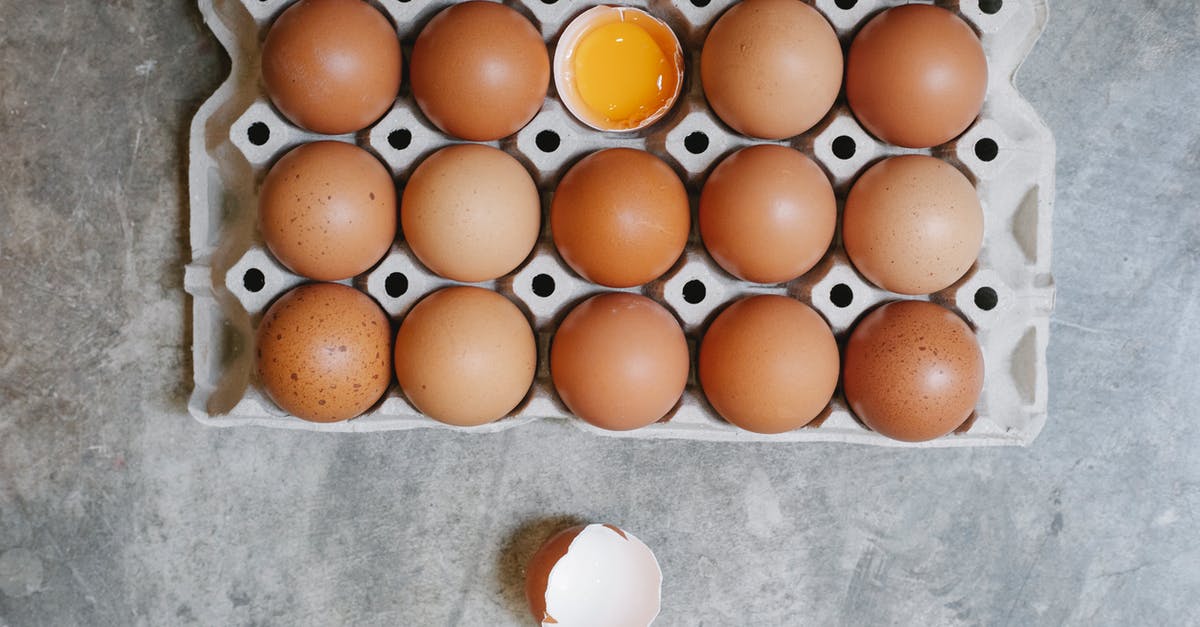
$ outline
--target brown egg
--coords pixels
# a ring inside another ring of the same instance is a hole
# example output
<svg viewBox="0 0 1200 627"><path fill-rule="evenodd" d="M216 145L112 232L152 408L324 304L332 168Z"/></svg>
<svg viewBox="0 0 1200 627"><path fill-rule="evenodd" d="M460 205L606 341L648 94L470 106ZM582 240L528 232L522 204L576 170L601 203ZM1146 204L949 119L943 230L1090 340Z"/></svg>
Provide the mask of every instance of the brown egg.
<svg viewBox="0 0 1200 627"><path fill-rule="evenodd" d="M433 272L456 281L477 282L495 279L511 272L527 258L535 245L541 226L541 206L538 191L528 171L513 157L498 149L478 144L460 144L443 148L422 162L412 174L404 190L401 206L402 229L405 239L418 259Z"/></svg>
<svg viewBox="0 0 1200 627"><path fill-rule="evenodd" d="M645 151L626 148L612 148L593 153L575 164L560 181L552 201L551 226L555 245L565 262L587 280L610 287L622 288L640 285L657 278L671 268L684 250L690 230L690 211L686 189L676 173L659 158Z"/></svg>
<svg viewBox="0 0 1200 627"><path fill-rule="evenodd" d="M870 312L854 328L846 345L843 384L846 398L853 412L870 428L892 439L914 442L938 438L958 428L973 412L983 387L984 362L977 339L966 323L952 311L925 301L900 301L886 304Z"/></svg>
<svg viewBox="0 0 1200 627"><path fill-rule="evenodd" d="M300 0L282 12L270 29L262 49L262 73L268 95L280 112L297 125L318 133L341 134L359 131L382 117L393 105L401 84L401 46L394 27L384 15L362 0Z"/></svg>
<svg viewBox="0 0 1200 627"><path fill-rule="evenodd" d="M837 344L829 325L811 307L794 299L778 295L758 295L739 300L719 314L705 333L699 352L699 377L705 396L716 411L729 422L743 429L759 433L776 434L799 428L809 423L826 408L836 387L840 364Z"/></svg>
<svg viewBox="0 0 1200 627"><path fill-rule="evenodd" d="M979 38L968 24L953 12L941 7L921 4L908 4L884 11L867 23L855 37L848 53L846 91L848 103L861 124L878 138L893 144L915 148L927 148L948 142L963 133L978 116L985 98L988 80L987 61Z"/></svg>
<svg viewBox="0 0 1200 627"><path fill-rule="evenodd" d="M366 411L382 397L391 382L391 329L386 314L369 296L351 287L334 283L314 283L300 286L286 293L270 306L258 327L256 339L256 365L259 378L268 396L282 409L297 417L314 422L332 422L350 419Z"/></svg>
<svg viewBox="0 0 1200 627"><path fill-rule="evenodd" d="M742 134L772 140L794 136L809 130L829 112L841 88L843 65L842 49L833 28L819 11L799 0L747 0L736 4L720 17L709 32L702 48L700 66L704 94L714 112L728 125Z"/></svg>
<svg viewBox="0 0 1200 627"><path fill-rule="evenodd" d="M397 217L395 184L385 166L368 152L354 145L335 141L303 144L287 153L270 169L261 186L259 200L259 224L266 244L276 258L294 272L315 280L334 281L349 278L369 270L388 252L396 236Z"/></svg>
<svg viewBox="0 0 1200 627"><path fill-rule="evenodd" d="M946 162L925 155L907 155L887 159L873 166L855 182L846 200L843 215L843 238L846 251L853 264L866 278L880 287L901 294L927 294L949 287L964 275L977 260L983 241L983 213L975 188L963 174Z"/></svg>
<svg viewBox="0 0 1200 627"><path fill-rule="evenodd" d="M415 43L411 56L410 72L413 95L420 108L433 123L450 135L473 141L491 141L511 135L526 125L541 108L549 85L550 63L546 45L532 23L514 9L495 2L473 1L453 5L437 14L422 30Z"/></svg>
<svg viewBox="0 0 1200 627"><path fill-rule="evenodd" d="M662 306L643 296L627 293L607 293L590 298L576 307L563 319L553 340L550 358L551 375L557 392L570 411L595 426L618 431L637 429L658 421L672 409L681 397L688 377L689 355L685 337L676 319Z"/></svg>
<svg viewBox="0 0 1200 627"><path fill-rule="evenodd" d="M475 426L495 421L510 413L525 397L533 381L537 359L536 341L528 321L515 304L496 292L472 286L460 286L443 289L423 299L405 317L396 337L394 361L398 381L407 398L423 413L443 423L460 426Z"/></svg>
<svg viewBox="0 0 1200 627"><path fill-rule="evenodd" d="M836 200L829 180L817 164L798 151L779 145L757 145L738 151L721 162L708 177L700 197L699 224L704 244L713 259L727 271L744 280L759 283L777 283L789 281L807 272L824 256L833 238L837 216Z"/></svg>

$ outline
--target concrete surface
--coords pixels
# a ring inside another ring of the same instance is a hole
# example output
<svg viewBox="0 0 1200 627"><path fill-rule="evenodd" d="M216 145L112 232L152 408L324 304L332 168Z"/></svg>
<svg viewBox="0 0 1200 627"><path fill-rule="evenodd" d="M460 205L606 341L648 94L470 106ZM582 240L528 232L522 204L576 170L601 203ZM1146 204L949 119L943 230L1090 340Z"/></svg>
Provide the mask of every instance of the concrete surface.
<svg viewBox="0 0 1200 627"><path fill-rule="evenodd" d="M665 570L663 625L1059 625L1197 625L1200 494L1200 282L1200 133L1194 112L1200 99L1200 7L1190 0L1055 1L1049 31L1027 63L1019 84L1057 133L1060 158L1054 253L1059 295L1051 342L1051 420L1030 449L901 451L849 446L769 446L608 440L563 425L543 424L481 438L430 431L355 436L204 428L184 413L190 367L182 270L186 250L183 155L187 121L227 68L189 0L1 1L0 6L0 517L0 625L525 625L520 585L522 563L542 539L573 520L611 521L628 527L656 550Z"/></svg>

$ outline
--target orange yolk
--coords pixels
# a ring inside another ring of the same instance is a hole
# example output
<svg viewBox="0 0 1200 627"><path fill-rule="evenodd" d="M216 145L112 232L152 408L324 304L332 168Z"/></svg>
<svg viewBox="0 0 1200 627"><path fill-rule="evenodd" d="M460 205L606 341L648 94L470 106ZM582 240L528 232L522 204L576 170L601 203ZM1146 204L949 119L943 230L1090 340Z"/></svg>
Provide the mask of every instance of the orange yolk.
<svg viewBox="0 0 1200 627"><path fill-rule="evenodd" d="M635 23L622 21L609 23L584 34L575 50L574 69L576 87L585 105L597 115L619 126L632 127L659 111L673 96L678 79L672 56L668 56L646 30Z"/></svg>

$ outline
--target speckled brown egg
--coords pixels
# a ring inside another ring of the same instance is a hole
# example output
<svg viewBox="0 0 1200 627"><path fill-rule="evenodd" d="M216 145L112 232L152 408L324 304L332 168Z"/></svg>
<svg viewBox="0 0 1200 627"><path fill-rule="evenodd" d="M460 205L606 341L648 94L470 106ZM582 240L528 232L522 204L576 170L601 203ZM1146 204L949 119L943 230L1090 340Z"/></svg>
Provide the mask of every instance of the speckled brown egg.
<svg viewBox="0 0 1200 627"><path fill-rule="evenodd" d="M518 307L499 293L472 286L444 288L423 299L408 312L397 333L394 357L395 370L401 389L419 411L441 422L458 426L475 426L495 421L511 412L525 397L533 381L537 359L536 341L529 323Z"/></svg>
<svg viewBox="0 0 1200 627"><path fill-rule="evenodd" d="M730 423L752 432L772 434L793 430L808 424L826 408L836 387L840 365L837 345L830 327L811 307L794 299L778 295L758 295L739 300L720 313L705 333L699 352L699 377L705 396L716 411Z"/></svg>
<svg viewBox="0 0 1200 627"><path fill-rule="evenodd" d="M988 77L987 60L979 38L968 24L951 10L932 5L908 4L884 11L873 18L855 36L848 53L846 72L846 96L853 113L867 130L877 137L892 144L915 148L927 148L948 142L963 133L978 116L986 96Z"/></svg>
<svg viewBox="0 0 1200 627"><path fill-rule="evenodd" d="M259 379L266 393L280 408L297 417L314 422L336 422L358 416L375 404L387 390L391 380L391 329L386 314L374 300L356 289L336 283L312 283L295 288L276 300L265 313L256 333L256 364Z"/></svg>
<svg viewBox="0 0 1200 627"><path fill-rule="evenodd" d="M886 304L868 313L852 331L845 350L843 381L846 398L853 412L870 428L892 439L914 442L935 439L953 431L965 422L974 410L984 384L984 360L976 337L967 324L954 312L935 304L922 301L899 301Z"/></svg>
<svg viewBox="0 0 1200 627"><path fill-rule="evenodd" d="M359 131L382 117L392 106L400 88L402 67L400 42L392 25L383 14L363 0L300 0L283 11L270 29L263 45L262 73L268 95L281 113L299 126L323 134L341 134Z"/></svg>
<svg viewBox="0 0 1200 627"><path fill-rule="evenodd" d="M367 271L388 252L396 236L397 217L395 184L385 166L369 153L353 144L327 141L304 144L288 152L271 168L260 189L259 218L261 231L268 248L279 261L294 272L315 280L334 281L349 278Z"/></svg>
<svg viewBox="0 0 1200 627"><path fill-rule="evenodd" d="M619 292L595 296L578 305L563 319L553 339L550 357L550 370L557 393L570 411L589 423L603 429L623 431L645 427L663 418L679 400L686 384L689 368L689 352L684 334L675 318L661 305L641 295Z"/></svg>
<svg viewBox="0 0 1200 627"><path fill-rule="evenodd" d="M699 227L705 247L716 262L728 272L744 280L759 283L777 283L789 281L807 272L824 256L834 236L837 214L835 195L828 178L818 165L805 155L791 148L770 144L754 146L737 151L715 167L704 185L699 204Z"/></svg>
<svg viewBox="0 0 1200 627"><path fill-rule="evenodd" d="M422 30L416 41L411 55L410 72L413 95L422 112L437 126L450 135L473 141L491 141L511 135L526 125L541 108L549 85L550 63L546 46L534 25L516 10L497 2L473 1L453 5L437 14Z"/></svg>
<svg viewBox="0 0 1200 627"><path fill-rule="evenodd" d="M406 241L418 259L433 272L456 281L477 282L495 279L509 273L527 258L535 245L541 226L541 206L538 191L528 171L513 157L498 149L478 144L460 144L443 148L429 157L414 171L405 188L401 205L402 230Z"/></svg>
<svg viewBox="0 0 1200 627"><path fill-rule="evenodd" d="M975 262L981 249L984 231L983 212L975 187L959 170L944 161L924 155L906 155L887 159L871 167L854 184L848 195L843 212L843 238L845 249L855 268L874 284L893 292L912 295L933 293L950 286L963 276Z"/></svg>
<svg viewBox="0 0 1200 627"><path fill-rule="evenodd" d="M718 19L707 36L701 52L700 69L704 93L714 112L734 130L749 136L773 140L795 136L813 127L829 112L841 88L843 65L842 50L834 29L819 11L799 0L747 0L735 4Z"/></svg>
<svg viewBox="0 0 1200 627"><path fill-rule="evenodd" d="M609 287L622 288L640 285L655 279L671 268L683 252L689 235L691 218L686 189L676 172L659 158L645 151L627 148L612 148L593 153L575 164L563 177L556 190L551 206L551 229L557 250L567 264L587 280Z"/></svg>

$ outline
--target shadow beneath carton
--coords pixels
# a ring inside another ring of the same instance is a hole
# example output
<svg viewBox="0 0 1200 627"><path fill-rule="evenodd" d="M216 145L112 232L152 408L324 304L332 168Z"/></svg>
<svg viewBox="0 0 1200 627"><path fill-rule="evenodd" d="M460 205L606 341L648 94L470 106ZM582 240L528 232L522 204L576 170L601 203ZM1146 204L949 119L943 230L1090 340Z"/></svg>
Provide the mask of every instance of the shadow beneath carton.
<svg viewBox="0 0 1200 627"><path fill-rule="evenodd" d="M544 543L557 533L569 527L586 524L586 521L574 516L563 515L557 516L536 518L523 523L511 532L506 539L497 557L497 583L505 606L516 621L522 624L529 624L532 618L525 594L525 584L526 568L533 556Z"/></svg>

